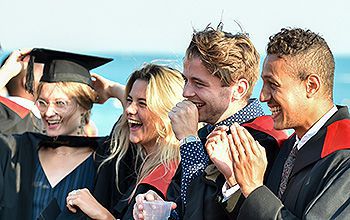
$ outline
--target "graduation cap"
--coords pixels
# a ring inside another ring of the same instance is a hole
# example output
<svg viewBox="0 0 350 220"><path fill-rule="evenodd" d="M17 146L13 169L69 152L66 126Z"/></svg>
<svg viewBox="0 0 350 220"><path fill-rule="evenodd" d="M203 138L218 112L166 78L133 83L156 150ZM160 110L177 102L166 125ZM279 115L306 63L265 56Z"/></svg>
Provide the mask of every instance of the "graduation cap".
<svg viewBox="0 0 350 220"><path fill-rule="evenodd" d="M46 49L40 48L34 48L30 53L30 59L28 65L27 71L25 88L29 93L33 94L33 83L34 79L33 68L34 63L43 63L44 67L43 74L39 82L77 82L86 84L92 87L92 82L89 70L96 68L105 64L113 60L114 59L86 55L60 51Z"/></svg>

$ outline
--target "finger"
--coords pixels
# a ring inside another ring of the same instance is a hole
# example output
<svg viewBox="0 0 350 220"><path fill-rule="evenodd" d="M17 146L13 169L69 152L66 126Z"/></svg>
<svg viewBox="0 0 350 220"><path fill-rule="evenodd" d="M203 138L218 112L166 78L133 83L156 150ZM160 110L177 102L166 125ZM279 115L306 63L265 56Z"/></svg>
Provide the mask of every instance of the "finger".
<svg viewBox="0 0 350 220"><path fill-rule="evenodd" d="M209 156L210 157L211 157L214 151L214 149L213 142L208 143L208 141L205 145L207 153Z"/></svg>
<svg viewBox="0 0 350 220"><path fill-rule="evenodd" d="M177 205L176 203L172 202L171 207L172 210L176 209Z"/></svg>
<svg viewBox="0 0 350 220"><path fill-rule="evenodd" d="M77 211L77 209L72 206L71 207L68 203L66 206L68 209L70 211L74 213L78 212Z"/></svg>
<svg viewBox="0 0 350 220"><path fill-rule="evenodd" d="M253 155L252 148L251 150L250 142L245 132L244 133L245 128L239 125L237 126L236 124L237 130L237 132L240 139L240 141L243 147L243 149L245 153L245 155ZM251 135L249 134L248 134L249 136Z"/></svg>
<svg viewBox="0 0 350 220"><path fill-rule="evenodd" d="M263 155L266 159L266 150L263 146L262 147L258 141L255 141L257 147L260 151L261 155Z"/></svg>
<svg viewBox="0 0 350 220"><path fill-rule="evenodd" d="M240 138L238 134L238 129L237 129L239 125L237 123L233 123L235 124L230 127L230 128L234 144L236 151L237 149L238 155L241 159L245 159L246 156L245 153L244 147L242 146Z"/></svg>
<svg viewBox="0 0 350 220"><path fill-rule="evenodd" d="M260 150L257 145L255 140L248 131L244 128L243 127L243 131L247 138L249 143L251 152L256 155L260 155L261 151L260 153Z"/></svg>
<svg viewBox="0 0 350 220"><path fill-rule="evenodd" d="M234 161L235 162L239 162L239 158L238 154L239 155L235 145L231 134L229 135L228 136L228 141L232 157L233 157Z"/></svg>
<svg viewBox="0 0 350 220"><path fill-rule="evenodd" d="M152 201L156 200L156 199L153 193L147 193L145 196L146 201Z"/></svg>

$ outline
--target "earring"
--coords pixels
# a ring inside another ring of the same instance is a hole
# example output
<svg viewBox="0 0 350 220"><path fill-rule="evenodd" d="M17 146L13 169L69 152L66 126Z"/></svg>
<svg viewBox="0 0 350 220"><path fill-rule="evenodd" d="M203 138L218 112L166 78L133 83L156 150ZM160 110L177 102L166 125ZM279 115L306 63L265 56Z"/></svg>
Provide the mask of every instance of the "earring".
<svg viewBox="0 0 350 220"><path fill-rule="evenodd" d="M77 133L78 135L82 135L85 134L84 129L86 122L84 115L84 113L81 113L81 117L82 115L80 125L79 124Z"/></svg>

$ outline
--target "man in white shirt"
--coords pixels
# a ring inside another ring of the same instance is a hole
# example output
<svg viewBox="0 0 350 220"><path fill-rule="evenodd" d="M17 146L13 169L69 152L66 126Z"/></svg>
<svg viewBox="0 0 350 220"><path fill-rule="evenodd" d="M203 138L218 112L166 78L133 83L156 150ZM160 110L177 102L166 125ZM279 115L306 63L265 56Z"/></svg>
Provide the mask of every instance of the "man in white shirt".
<svg viewBox="0 0 350 220"><path fill-rule="evenodd" d="M264 82L260 96L260 100L267 103L272 113L275 129L294 129L295 133L285 142L273 165L272 169L265 185L263 183L263 178L266 167L266 161L265 150L246 132L244 128L236 124L231 127L232 136L224 136L223 140L227 138L231 151L233 169L235 178L245 199L237 219L348 219L350 211L350 117L347 107L333 105L334 58L325 40L313 31L296 28L294 29L283 29L278 33L270 38L267 48L267 55L265 59L262 74L262 78ZM207 147L215 144L214 139L220 137L220 131L207 142Z"/></svg>

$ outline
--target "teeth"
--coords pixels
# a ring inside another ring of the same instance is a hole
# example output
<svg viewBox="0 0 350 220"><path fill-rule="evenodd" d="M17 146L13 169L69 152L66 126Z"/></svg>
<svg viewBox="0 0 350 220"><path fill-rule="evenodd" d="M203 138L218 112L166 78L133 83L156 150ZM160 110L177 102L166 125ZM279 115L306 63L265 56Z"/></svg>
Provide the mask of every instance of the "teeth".
<svg viewBox="0 0 350 220"><path fill-rule="evenodd" d="M60 120L49 120L47 121L49 125L56 124L58 124L62 121Z"/></svg>
<svg viewBox="0 0 350 220"><path fill-rule="evenodd" d="M130 124L134 124L141 125L142 123L138 121L130 119L128 119L128 123Z"/></svg>
<svg viewBox="0 0 350 220"><path fill-rule="evenodd" d="M281 108L279 107L271 107L270 110L272 113L272 114L276 114L280 112L281 110Z"/></svg>

